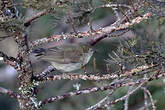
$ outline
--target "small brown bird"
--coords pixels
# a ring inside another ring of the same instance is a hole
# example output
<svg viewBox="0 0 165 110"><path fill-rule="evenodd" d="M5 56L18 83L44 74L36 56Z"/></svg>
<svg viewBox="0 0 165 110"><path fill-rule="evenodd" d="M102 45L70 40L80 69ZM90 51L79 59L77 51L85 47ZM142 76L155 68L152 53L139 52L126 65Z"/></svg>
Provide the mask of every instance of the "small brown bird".
<svg viewBox="0 0 165 110"><path fill-rule="evenodd" d="M48 48L49 49L40 48L33 50L33 52L38 59L44 60L50 62L56 69L61 71L64 72L70 72L81 68L88 63L90 59L94 52L90 45L81 43L75 43L73 44L66 44L54 47Z"/></svg>

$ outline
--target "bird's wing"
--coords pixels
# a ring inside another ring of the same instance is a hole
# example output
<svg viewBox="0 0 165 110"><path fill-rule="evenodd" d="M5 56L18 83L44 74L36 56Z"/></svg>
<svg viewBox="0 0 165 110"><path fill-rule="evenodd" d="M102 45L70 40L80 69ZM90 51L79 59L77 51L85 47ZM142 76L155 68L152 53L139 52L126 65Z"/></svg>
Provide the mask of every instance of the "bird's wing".
<svg viewBox="0 0 165 110"><path fill-rule="evenodd" d="M62 64L74 63L78 62L82 62L80 57L82 57L83 53L82 54L81 48L75 47L68 45L70 46L65 45L67 46L63 46L55 47L47 49L45 55L41 58L47 60L51 62L53 61L54 62Z"/></svg>

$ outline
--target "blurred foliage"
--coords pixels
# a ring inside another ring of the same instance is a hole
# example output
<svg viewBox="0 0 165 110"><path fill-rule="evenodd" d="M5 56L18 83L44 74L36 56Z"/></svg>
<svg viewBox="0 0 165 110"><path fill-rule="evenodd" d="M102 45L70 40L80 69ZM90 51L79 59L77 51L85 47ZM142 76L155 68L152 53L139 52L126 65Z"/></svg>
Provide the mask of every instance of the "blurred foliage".
<svg viewBox="0 0 165 110"><path fill-rule="evenodd" d="M17 30L21 30L22 28L22 24L21 26L22 22L19 21L21 20L17 20L9 19L7 21L3 22L0 21L0 30L2 31L9 32L13 32Z"/></svg>
<svg viewBox="0 0 165 110"><path fill-rule="evenodd" d="M132 27L130 31L134 33L135 37L130 39L122 38L116 38L112 40L108 39L104 40L100 42L94 47L97 50L87 67L87 71L95 73L100 73L107 74L106 65L109 63L111 72L118 70L116 62L106 62L105 60L112 61L112 60L109 56L115 57L115 53L122 57L116 60L126 66L127 64L126 69L130 69L132 66L139 65L146 63L145 59L134 59L133 55L141 55L149 51L152 53L152 51L156 52L162 56L164 56L165 50L165 37L164 39L165 31L165 17L156 16L158 17L143 22ZM81 26L86 25L89 20L90 16L92 16L94 20L99 20L111 14L113 14L111 9L105 8L98 9L93 13L91 15L91 10L92 8L108 2L110 1L115 2L115 0L102 0L104 1L96 0L78 0L75 3L74 0L23 0L24 6L25 8L23 13L27 12L26 8L34 8L34 10L40 10L53 8L52 13L48 15L42 17L36 20L28 29L22 28L22 24L25 19L24 16L26 14L22 14L23 17L19 19L9 18L7 22L0 22L0 29L6 29L2 31L12 32L18 29L23 29L33 40L35 39L44 37L52 35L59 27L55 27L59 24L64 21L69 22L68 16L67 14L69 9L72 18L73 17L75 26ZM83 110L88 107L96 103L103 98L104 98L109 91L104 91L106 92L101 92L78 96L73 97L50 104L49 104L41 110L50 110L54 109L61 110ZM102 83L108 84L109 81L105 82L79 81L54 81L56 82L44 84L39 87L39 93L38 97L41 99L48 97L65 93L74 90L73 85L77 83L81 84L80 89L90 87L94 85L100 86L104 85ZM158 110L164 110L165 106L164 105L164 94L165 90L164 86L165 82L162 80L157 80L149 84L147 88L152 92L153 98L157 101L156 105ZM0 110L17 110L17 105L16 101L11 100L9 97L0 95ZM143 104L143 94L142 89L130 96L129 103L129 107L134 109L138 107ZM121 97L127 93L128 87L122 87L115 91L115 92L110 99L111 100ZM112 106L111 110L123 110L123 103L125 102L121 102ZM96 60L96 70L94 71L93 67L93 63L94 57ZM139 14L143 13L147 11L147 7L138 12ZM9 88L9 84L5 84L6 87ZM118 2L129 2L121 0ZM144 4L149 7L150 4ZM127 59L122 58L124 55ZM1 64L0 62L0 67L2 67ZM15 84L12 85L15 87ZM83 72L83 70L79 72Z"/></svg>
<svg viewBox="0 0 165 110"><path fill-rule="evenodd" d="M54 0L30 0L32 1L27 0L23 0L24 6L28 8L32 8L40 10L47 9L49 9L51 7L56 7L56 3L55 5Z"/></svg>
<svg viewBox="0 0 165 110"><path fill-rule="evenodd" d="M18 110L18 107L16 102L18 102L16 100L9 98L11 97L5 96L0 95L0 110Z"/></svg>
<svg viewBox="0 0 165 110"><path fill-rule="evenodd" d="M10 0L2 0L4 1L0 1L0 31L13 32L17 30L20 30L22 28L21 25L23 23L21 19L17 19L19 18L19 13L15 6L12 5L13 2Z"/></svg>

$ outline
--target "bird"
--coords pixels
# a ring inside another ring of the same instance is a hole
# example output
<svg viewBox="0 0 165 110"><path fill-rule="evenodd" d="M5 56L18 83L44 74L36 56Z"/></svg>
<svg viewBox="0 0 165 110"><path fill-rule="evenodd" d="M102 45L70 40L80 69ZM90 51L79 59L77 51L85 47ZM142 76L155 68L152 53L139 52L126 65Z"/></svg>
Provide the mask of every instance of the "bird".
<svg viewBox="0 0 165 110"><path fill-rule="evenodd" d="M32 53L34 53L37 58L37 60L44 60L49 62L58 70L62 72L69 72L80 69L88 63L92 56L94 52L94 49L89 44L81 43L73 43L71 44L65 44L57 46L56 46L49 48L37 48L32 51Z"/></svg>

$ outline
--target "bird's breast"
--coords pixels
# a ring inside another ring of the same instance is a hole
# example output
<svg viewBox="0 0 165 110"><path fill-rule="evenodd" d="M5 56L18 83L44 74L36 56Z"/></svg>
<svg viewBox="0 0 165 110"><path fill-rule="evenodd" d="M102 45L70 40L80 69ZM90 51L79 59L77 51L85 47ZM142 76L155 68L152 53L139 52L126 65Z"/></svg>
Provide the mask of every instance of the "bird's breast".
<svg viewBox="0 0 165 110"><path fill-rule="evenodd" d="M82 63L73 63L65 64L61 64L53 62L50 63L56 68L56 69L61 71L64 72L70 72L81 68L83 65Z"/></svg>

